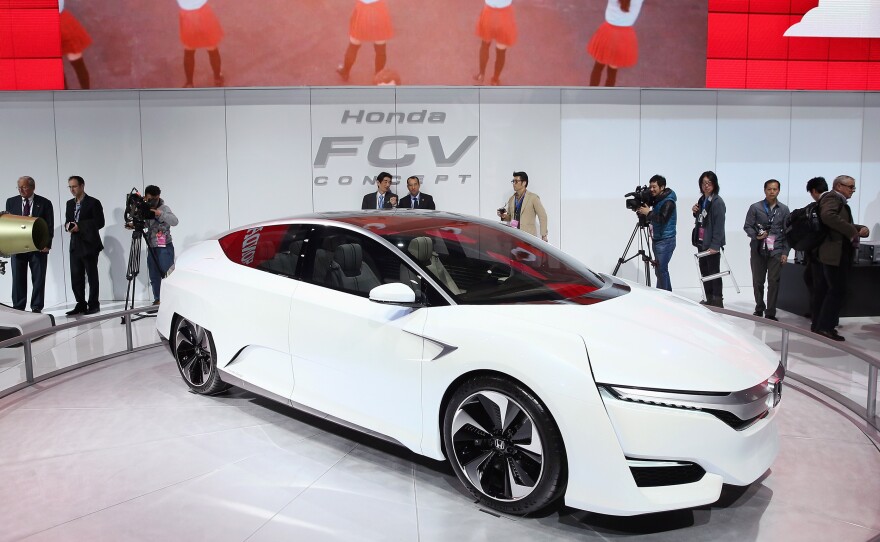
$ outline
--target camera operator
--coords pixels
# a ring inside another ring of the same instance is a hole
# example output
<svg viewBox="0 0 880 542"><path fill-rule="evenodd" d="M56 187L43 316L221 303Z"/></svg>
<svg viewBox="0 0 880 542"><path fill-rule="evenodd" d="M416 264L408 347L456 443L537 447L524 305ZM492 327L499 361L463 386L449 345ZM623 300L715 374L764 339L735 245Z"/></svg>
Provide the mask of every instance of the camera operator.
<svg viewBox="0 0 880 542"><path fill-rule="evenodd" d="M160 295L161 281L174 262L174 250L170 228L178 224L178 219L160 196L161 192L160 188L154 185L150 185L145 188L143 201L149 206L149 210L152 216L144 216L145 234L149 247L147 253L147 262L155 305L160 304ZM126 227L132 229L135 225L127 222Z"/></svg>
<svg viewBox="0 0 880 542"><path fill-rule="evenodd" d="M644 203L636 211L647 220L651 227L654 254L656 261L655 270L658 288L672 291L668 266L676 246L676 226L677 222L676 201L676 193L666 186L666 178L660 175L654 175L649 181L652 206Z"/></svg>

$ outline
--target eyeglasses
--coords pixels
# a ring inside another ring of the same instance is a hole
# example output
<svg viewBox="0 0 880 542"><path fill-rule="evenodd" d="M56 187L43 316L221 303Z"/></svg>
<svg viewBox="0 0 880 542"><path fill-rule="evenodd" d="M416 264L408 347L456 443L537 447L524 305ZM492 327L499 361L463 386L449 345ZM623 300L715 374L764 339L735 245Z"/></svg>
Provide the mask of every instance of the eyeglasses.
<svg viewBox="0 0 880 542"><path fill-rule="evenodd" d="M521 183L524 181L520 179L514 179L510 181L512 184Z"/></svg>
<svg viewBox="0 0 880 542"><path fill-rule="evenodd" d="M855 184L848 184L840 183L840 186L848 188L852 190L855 190L856 188Z"/></svg>

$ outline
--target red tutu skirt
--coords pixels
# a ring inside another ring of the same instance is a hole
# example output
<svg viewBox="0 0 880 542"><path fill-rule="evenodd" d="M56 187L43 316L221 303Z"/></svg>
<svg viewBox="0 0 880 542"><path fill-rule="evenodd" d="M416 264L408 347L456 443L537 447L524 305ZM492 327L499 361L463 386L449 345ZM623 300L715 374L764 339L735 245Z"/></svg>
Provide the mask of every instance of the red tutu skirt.
<svg viewBox="0 0 880 542"><path fill-rule="evenodd" d="M61 11L60 17L61 51L63 55L76 54L80 54L93 43L89 34L77 19L67 11Z"/></svg>
<svg viewBox="0 0 880 542"><path fill-rule="evenodd" d="M631 26L624 27L616 26L604 22L592 37L587 47L587 51L599 63L619 68L632 66L636 64L638 59L638 43L635 31Z"/></svg>
<svg viewBox="0 0 880 542"><path fill-rule="evenodd" d="M206 3L197 10L179 10L180 38L182 43L186 49L198 49L202 48L213 49L217 47L224 35L222 28L210 5Z"/></svg>
<svg viewBox="0 0 880 542"><path fill-rule="evenodd" d="M517 40L517 29L512 5L502 8L493 8L488 6L484 6L477 24L476 33L484 42L490 42L494 40L499 44L506 46L511 46L515 44Z"/></svg>
<svg viewBox="0 0 880 542"><path fill-rule="evenodd" d="M385 0L380 1L368 4L357 2L351 17L349 35L360 42L374 42L390 40L394 35L391 19Z"/></svg>

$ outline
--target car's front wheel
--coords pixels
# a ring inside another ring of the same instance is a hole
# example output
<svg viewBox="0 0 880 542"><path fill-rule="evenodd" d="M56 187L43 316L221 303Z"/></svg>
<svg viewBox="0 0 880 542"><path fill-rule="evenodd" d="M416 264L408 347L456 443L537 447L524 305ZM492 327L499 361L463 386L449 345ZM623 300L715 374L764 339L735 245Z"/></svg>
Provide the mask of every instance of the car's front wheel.
<svg viewBox="0 0 880 542"><path fill-rule="evenodd" d="M566 480L566 457L560 431L546 407L527 389L515 381L499 376L479 376L466 381L452 396L445 411L443 436L448 458L459 479L480 502L499 511L512 514L524 514L540 510L557 500L564 492Z"/></svg>
<svg viewBox="0 0 880 542"><path fill-rule="evenodd" d="M193 391L202 394L215 394L225 389L229 386L221 380L218 373L216 362L216 356L213 338L208 330L183 318L179 318L176 322L172 331L173 351L181 376Z"/></svg>

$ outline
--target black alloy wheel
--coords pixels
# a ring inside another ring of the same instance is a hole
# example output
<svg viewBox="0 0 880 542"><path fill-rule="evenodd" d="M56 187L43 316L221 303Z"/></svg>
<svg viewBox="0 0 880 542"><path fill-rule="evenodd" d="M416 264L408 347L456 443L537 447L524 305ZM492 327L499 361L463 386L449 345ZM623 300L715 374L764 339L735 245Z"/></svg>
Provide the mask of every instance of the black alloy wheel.
<svg viewBox="0 0 880 542"><path fill-rule="evenodd" d="M480 502L499 511L512 514L524 514L540 510L557 500L564 491L566 480L566 462L564 448L558 427L542 403L520 384L499 376L476 377L464 383L455 393L447 406L444 421L444 440L448 458L459 479Z"/></svg>
<svg viewBox="0 0 880 542"><path fill-rule="evenodd" d="M173 352L181 375L190 388L194 391L201 394L213 394L221 391L228 387L220 378L217 370L215 349L213 339L209 331L181 317L175 324L172 332Z"/></svg>

